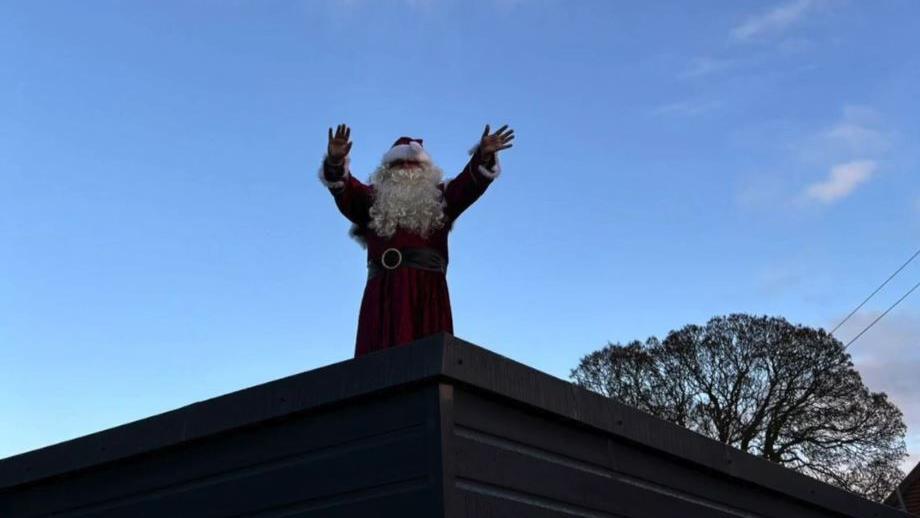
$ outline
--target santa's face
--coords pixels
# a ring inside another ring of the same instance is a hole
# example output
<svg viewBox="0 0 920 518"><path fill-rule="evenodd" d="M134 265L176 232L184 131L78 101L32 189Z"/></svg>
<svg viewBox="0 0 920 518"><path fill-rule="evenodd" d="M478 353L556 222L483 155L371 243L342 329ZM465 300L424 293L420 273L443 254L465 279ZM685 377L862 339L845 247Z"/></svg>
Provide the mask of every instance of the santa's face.
<svg viewBox="0 0 920 518"><path fill-rule="evenodd" d="M389 162L388 167L394 169L418 169L422 168L422 163L417 160L403 160L397 159Z"/></svg>
<svg viewBox="0 0 920 518"><path fill-rule="evenodd" d="M438 186L443 176L441 170L429 162L422 162L414 160L394 160L378 168L371 177L371 182L374 187L374 202L370 210L371 221L369 226L383 237L391 237L398 227L426 236L432 231L443 226L443 196Z"/></svg>

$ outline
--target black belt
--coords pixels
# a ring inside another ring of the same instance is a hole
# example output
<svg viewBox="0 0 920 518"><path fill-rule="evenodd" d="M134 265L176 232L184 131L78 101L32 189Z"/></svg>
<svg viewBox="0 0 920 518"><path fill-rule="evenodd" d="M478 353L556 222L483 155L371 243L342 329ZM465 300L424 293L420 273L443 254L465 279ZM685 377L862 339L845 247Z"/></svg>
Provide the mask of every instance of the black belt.
<svg viewBox="0 0 920 518"><path fill-rule="evenodd" d="M382 253L378 259L368 259L368 279L386 270L394 270L403 266L432 271L446 273L447 261L436 250L428 248L409 248L400 250L395 248L389 248Z"/></svg>

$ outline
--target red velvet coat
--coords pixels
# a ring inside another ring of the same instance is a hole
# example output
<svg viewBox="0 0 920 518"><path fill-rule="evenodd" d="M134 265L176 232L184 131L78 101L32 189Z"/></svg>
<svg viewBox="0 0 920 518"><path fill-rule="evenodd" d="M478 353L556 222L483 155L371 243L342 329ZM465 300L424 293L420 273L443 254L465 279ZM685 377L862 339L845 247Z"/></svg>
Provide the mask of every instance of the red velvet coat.
<svg viewBox="0 0 920 518"><path fill-rule="evenodd" d="M366 283L359 316L355 350L355 357L386 348L398 346L437 332L453 332L451 308L445 273L402 266L394 270L383 269ZM326 165L321 173L341 213L352 222L363 236L367 245L367 257L379 259L382 253L389 248L433 248L448 260L448 234L453 223L464 211L482 195L499 172L497 163L483 164L478 153L474 153L462 172L453 179L440 185L446 204L444 226L425 238L399 227L391 238L383 238L367 227L369 220L369 209L373 201L373 186L366 185L349 174L347 170Z"/></svg>

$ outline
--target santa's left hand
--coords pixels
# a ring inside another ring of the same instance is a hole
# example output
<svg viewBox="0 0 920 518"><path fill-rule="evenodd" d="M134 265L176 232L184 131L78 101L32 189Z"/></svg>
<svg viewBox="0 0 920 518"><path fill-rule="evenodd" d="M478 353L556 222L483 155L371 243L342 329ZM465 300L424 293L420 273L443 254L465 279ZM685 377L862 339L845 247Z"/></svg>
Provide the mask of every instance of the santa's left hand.
<svg viewBox="0 0 920 518"><path fill-rule="evenodd" d="M490 126L487 124L480 141L479 148L480 155L484 158L490 158L499 151L512 147L511 141L514 139L514 130L505 125L500 128L493 134L489 134Z"/></svg>

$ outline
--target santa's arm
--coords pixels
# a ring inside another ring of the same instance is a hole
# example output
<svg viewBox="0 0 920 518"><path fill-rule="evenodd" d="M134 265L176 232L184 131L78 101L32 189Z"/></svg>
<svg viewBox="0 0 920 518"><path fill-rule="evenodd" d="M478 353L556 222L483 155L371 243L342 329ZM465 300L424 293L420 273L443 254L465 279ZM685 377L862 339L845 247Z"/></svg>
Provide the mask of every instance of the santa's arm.
<svg viewBox="0 0 920 518"><path fill-rule="evenodd" d="M370 187L364 184L352 176L349 169L347 159L340 164L332 163L327 155L318 174L321 182L329 189L340 212L352 222L359 225L367 222L372 196Z"/></svg>
<svg viewBox="0 0 920 518"><path fill-rule="evenodd" d="M496 155L492 156L490 161L488 157L482 157L477 146L473 151L470 159L461 173L448 182L444 190L446 203L445 212L449 219L455 219L478 199L486 190L493 180L499 176L501 170Z"/></svg>
<svg viewBox="0 0 920 518"><path fill-rule="evenodd" d="M327 153L319 172L320 181L330 190L341 213L353 223L361 225L367 221L372 194L370 188L356 179L350 174L348 157L352 144L349 140L350 136L350 128L342 123L337 127L335 135L329 127Z"/></svg>
<svg viewBox="0 0 920 518"><path fill-rule="evenodd" d="M447 184L445 188L446 214L450 219L455 219L482 195L494 179L502 172L498 159L497 152L511 147L510 141L514 138L513 131L504 126L495 133L490 135L487 124L482 137L477 145L471 152L471 158L461 173Z"/></svg>

